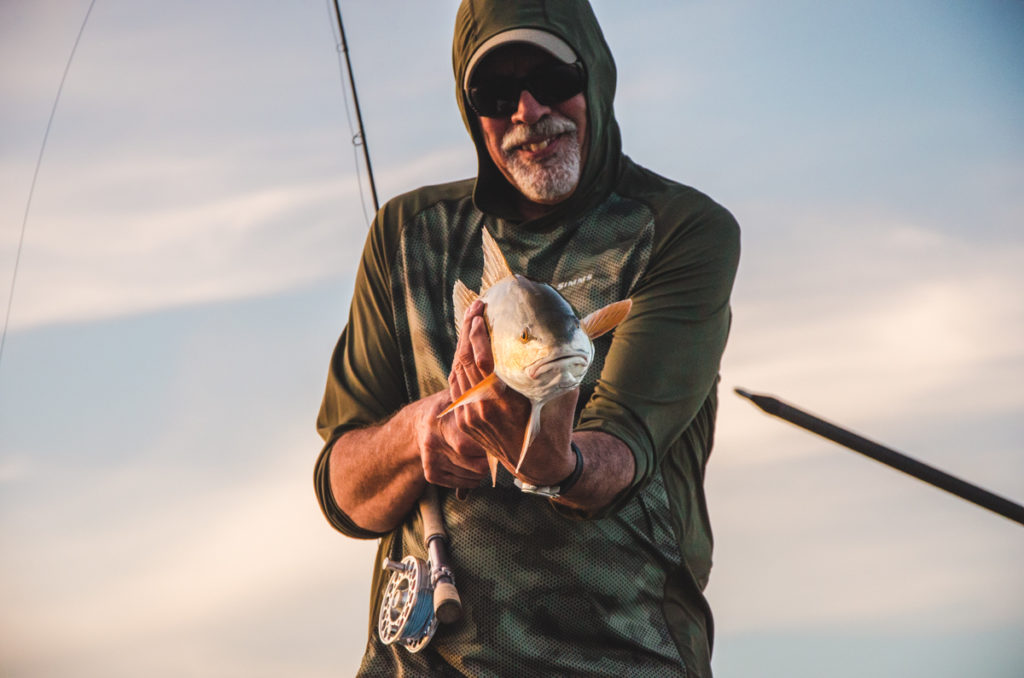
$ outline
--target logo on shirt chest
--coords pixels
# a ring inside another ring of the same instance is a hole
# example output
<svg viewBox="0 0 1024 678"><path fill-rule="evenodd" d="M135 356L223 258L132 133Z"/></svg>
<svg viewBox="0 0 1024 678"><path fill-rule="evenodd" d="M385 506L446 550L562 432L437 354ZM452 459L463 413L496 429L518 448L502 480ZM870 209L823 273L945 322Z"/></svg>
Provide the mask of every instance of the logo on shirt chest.
<svg viewBox="0 0 1024 678"><path fill-rule="evenodd" d="M554 287L557 291L561 291L591 281L594 277L593 273L589 273L589 274L555 284Z"/></svg>

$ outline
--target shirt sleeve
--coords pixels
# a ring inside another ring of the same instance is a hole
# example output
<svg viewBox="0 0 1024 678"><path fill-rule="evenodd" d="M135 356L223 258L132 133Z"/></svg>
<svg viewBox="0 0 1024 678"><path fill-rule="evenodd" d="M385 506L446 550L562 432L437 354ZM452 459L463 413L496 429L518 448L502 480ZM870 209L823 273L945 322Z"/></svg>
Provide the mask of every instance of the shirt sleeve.
<svg viewBox="0 0 1024 678"><path fill-rule="evenodd" d="M634 453L636 469L632 484L594 518L615 512L633 497L656 471L667 450L681 437L714 389L731 322L729 299L739 259L739 227L729 211L710 201L703 209L686 214L657 238L649 266L632 293L633 307L627 319L617 328L594 393L584 409L576 430L599 430L620 438Z"/></svg>
<svg viewBox="0 0 1024 678"><path fill-rule="evenodd" d="M356 538L375 538L381 535L357 527L334 501L330 486L329 459L334 442L345 432L379 423L408 402L408 395L400 369L400 360L395 331L388 255L391 250L384 226L386 212L380 212L366 241L356 278L348 321L335 348L330 364L325 391L317 421L317 430L325 442L315 465L314 484L318 500L326 518L339 531Z"/></svg>

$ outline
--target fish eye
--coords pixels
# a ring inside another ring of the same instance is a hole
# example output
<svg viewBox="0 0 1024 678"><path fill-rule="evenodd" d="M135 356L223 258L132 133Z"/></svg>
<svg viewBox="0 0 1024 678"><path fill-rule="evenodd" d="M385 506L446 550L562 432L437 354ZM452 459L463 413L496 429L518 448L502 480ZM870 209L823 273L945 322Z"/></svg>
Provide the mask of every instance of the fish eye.
<svg viewBox="0 0 1024 678"><path fill-rule="evenodd" d="M529 328L524 328L519 338L522 343L527 343L533 338L529 331Z"/></svg>

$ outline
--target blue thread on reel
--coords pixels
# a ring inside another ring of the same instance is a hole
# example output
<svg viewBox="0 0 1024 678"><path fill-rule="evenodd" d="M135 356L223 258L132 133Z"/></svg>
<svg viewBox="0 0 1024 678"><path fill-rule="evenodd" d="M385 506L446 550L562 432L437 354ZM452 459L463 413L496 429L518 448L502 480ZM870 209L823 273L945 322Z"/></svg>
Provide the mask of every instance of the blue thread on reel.
<svg viewBox="0 0 1024 678"><path fill-rule="evenodd" d="M383 594L378 624L378 634L385 644L400 643L412 652L417 652L428 643L439 625L433 607L433 586L428 565L423 560L410 555L405 557L399 564L387 558L383 564L384 568L392 570L393 574Z"/></svg>

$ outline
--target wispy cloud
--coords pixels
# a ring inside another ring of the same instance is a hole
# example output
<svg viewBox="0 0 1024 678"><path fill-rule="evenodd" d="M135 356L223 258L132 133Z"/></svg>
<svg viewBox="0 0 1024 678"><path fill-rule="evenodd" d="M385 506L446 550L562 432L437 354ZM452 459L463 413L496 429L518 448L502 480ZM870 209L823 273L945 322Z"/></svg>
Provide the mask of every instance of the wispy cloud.
<svg viewBox="0 0 1024 678"><path fill-rule="evenodd" d="M176 643L202 647L202 635L212 629L222 635L254 614L273 618L275 607L297 599L311 603L326 593L335 601L330 633L332 643L338 633L357 649L365 638L366 586L374 542L354 542L333 533L320 516L309 484L309 450L296 450L281 457L295 461L246 476L248 481L203 493L189 492L178 502L157 502L155 510L147 507L139 491L129 491L124 483L141 481L159 470L143 467L123 470L89 491L108 494L109 498L132 498L131 513L79 533L62 533L60 539L35 544L4 563L5 607L19 610L16 623L5 615L5 666L51 665L66 675L83 656L120 654L122 648L149 647L149 656L173 657ZM239 654L219 657L221 667L233 675ZM252 647L253 655L272 655L272 650ZM217 666L207 666L198 675L216 675ZM59 649L44 641L59 638ZM342 567L346 563L362 563L361 567ZM336 607L348 599L351 608ZM305 632L320 635L312 626Z"/></svg>
<svg viewBox="0 0 1024 678"><path fill-rule="evenodd" d="M824 417L1020 502L1024 497L1019 451L1012 442L1024 434L1018 415L1024 399L1024 308L1017 292L1024 287L1024 246L1014 241L998 243L945 232L879 214L812 215L751 231L734 302L735 322L724 365L719 430L708 481L715 525L727 538L716 543L717 564L710 591L721 628L727 632L788 628L940 631L978 629L1019 621L1024 591L1003 595L1024 552L1004 539L1019 528L1004 519L766 415L729 392L734 385L769 392ZM966 426L985 426L974 437L950 433ZM952 551L948 542L955 533L963 541ZM924 449L903 448L907 441L925 445ZM963 571L975 573L967 583Z"/></svg>
<svg viewBox="0 0 1024 678"><path fill-rule="evenodd" d="M773 389L856 419L958 414L1014 410L1023 393L1016 375L1024 354L1018 338L1024 335L1024 309L1016 293L1024 284L1024 246L1012 243L995 244L946 235L906 224L838 223L815 220L780 234L774 244L768 235L754 237L754 244L746 250L735 302L735 322L723 372L729 382L753 388Z"/></svg>
<svg viewBox="0 0 1024 678"><path fill-rule="evenodd" d="M230 180L231 169L238 160L229 154L198 159L132 157L104 166L92 175L86 167L66 166L54 171L60 190L50 189L49 200L32 213L23 253L23 265L17 285L12 325L15 329L50 323L96 318L282 291L333 276L352 277L368 228L363 212L351 209L360 202L355 174L273 181L273 175ZM382 168L383 185L407 190L436 171L450 172L462 163L460 150L441 150L400 168ZM0 241L0 261L13 260L17 234L10 230ZM294 164L304 162L299 153L287 159ZM122 185L133 188L122 202ZM221 188L208 191L214 181Z"/></svg>
<svg viewBox="0 0 1024 678"><path fill-rule="evenodd" d="M348 271L318 254L326 250L344 251L345 233L357 232L361 225L357 221L342 225L330 217L341 212L345 196L355 191L335 180L318 183L269 188L164 210L126 214L84 210L76 214L39 213L26 241L12 320L13 327L22 328L48 322L78 320L264 293L288 288L330 275L351 273L352 261L346 257Z"/></svg>

